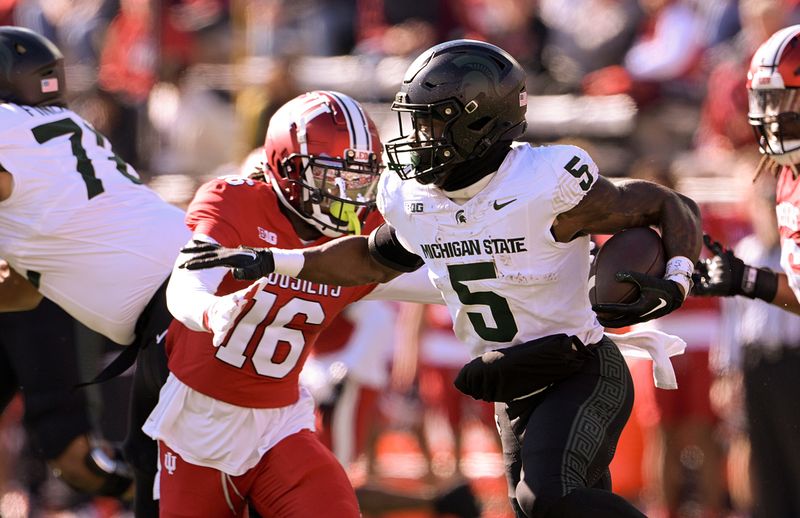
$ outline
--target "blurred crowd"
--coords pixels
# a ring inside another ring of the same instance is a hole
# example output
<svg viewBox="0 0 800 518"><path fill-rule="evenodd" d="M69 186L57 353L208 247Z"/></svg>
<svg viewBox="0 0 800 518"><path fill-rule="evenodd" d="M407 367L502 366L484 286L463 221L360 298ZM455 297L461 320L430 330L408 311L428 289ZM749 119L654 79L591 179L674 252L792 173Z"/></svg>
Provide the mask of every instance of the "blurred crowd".
<svg viewBox="0 0 800 518"><path fill-rule="evenodd" d="M306 89L337 89L364 102L387 141L397 129L389 104L411 59L434 43L454 38L473 38L497 44L514 55L527 70L529 99L527 140L539 143L571 142L587 149L606 176L647 178L674 187L702 204L705 230L724 243L739 243L737 253L749 263L777 267L778 243L773 206L775 190L768 175L753 182L759 151L747 120L746 72L754 49L778 28L800 22L799 0L0 0L0 23L30 27L52 39L65 54L72 107L110 139L119 155L133 165L166 200L184 206L205 178L237 171L246 156L263 143L267 121L276 108ZM780 484L769 472L769 453L751 456L749 451L769 452L770 436L800 431L793 418L765 429L757 409L788 395L771 381L800 349L800 319L759 301L690 299L682 310L653 324L687 339L688 352L675 360L679 390L653 390L648 365L631 365L637 375L637 403L613 466L616 489L654 517L768 516L759 507ZM421 343L413 353L389 343L385 329L373 338L387 344L363 382L375 389L375 412L384 414L383 427L415 431L416 447L425 459L422 478L487 476L464 459L470 429L462 420L479 423L484 437L493 437L491 412L460 396L448 381L467 357L466 351L453 346L445 318L435 310L385 305L386 326L398 329L397 344ZM352 378L358 370L339 357L326 360L320 398L333 397L343 387L330 366L339 361ZM19 408L12 407L3 418L2 449L13 452L21 448L13 430ZM444 427L454 451L440 458L428 443L440 441ZM367 479L381 468L350 452L343 458L368 463L361 476ZM382 430L365 431L375 445ZM499 452L489 438L488 451ZM434 422L433 433L421 425Z"/></svg>
<svg viewBox="0 0 800 518"><path fill-rule="evenodd" d="M511 52L529 73L529 141L581 140L608 176L628 176L639 159L659 160L679 168L682 175L726 174L733 152L754 150L752 132L747 126L744 75L755 47L776 29L800 21L796 0L403 0L4 0L0 5L0 22L30 27L52 39L65 53L73 106L111 139L121 156L147 175L180 174L196 177L212 174L217 167L232 167L262 142L268 115L299 92L317 88L336 89L367 103L386 139L394 135L394 117L387 109L408 64L418 53L439 41L463 37L489 41Z"/></svg>

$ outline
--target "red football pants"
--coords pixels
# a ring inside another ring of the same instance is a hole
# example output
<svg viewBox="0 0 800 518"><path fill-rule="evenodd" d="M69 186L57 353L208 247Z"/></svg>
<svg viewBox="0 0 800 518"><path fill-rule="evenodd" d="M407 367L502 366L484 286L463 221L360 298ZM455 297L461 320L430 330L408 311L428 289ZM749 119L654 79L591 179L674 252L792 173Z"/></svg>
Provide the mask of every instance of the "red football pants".
<svg viewBox="0 0 800 518"><path fill-rule="evenodd" d="M190 517L225 518L245 516L247 501L265 518L286 518L320 516L335 518L358 518L360 514L354 491L345 472L337 460L312 432L304 430L284 439L265 454L256 466L240 476L229 476L216 469L191 464L185 461L164 443L159 440L159 452L161 465L160 480L160 517L165 518L186 518Z"/></svg>

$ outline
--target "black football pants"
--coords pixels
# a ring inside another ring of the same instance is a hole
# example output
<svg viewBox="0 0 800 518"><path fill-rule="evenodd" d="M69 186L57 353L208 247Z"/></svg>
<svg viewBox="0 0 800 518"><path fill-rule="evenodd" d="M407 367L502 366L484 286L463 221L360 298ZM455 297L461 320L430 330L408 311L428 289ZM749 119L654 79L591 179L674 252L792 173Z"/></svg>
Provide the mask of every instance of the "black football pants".
<svg viewBox="0 0 800 518"><path fill-rule="evenodd" d="M621 497L612 493L608 467L612 459L621 432L631 412L634 392L629 370L616 345L605 336L591 351L591 356L578 372L535 395L509 404L497 402L496 411L502 444L511 504L518 518L549 518L590 517L594 518L641 517L645 516Z"/></svg>
<svg viewBox="0 0 800 518"><path fill-rule="evenodd" d="M165 283L150 302L137 323L137 343L138 351L131 395L130 408L129 431L124 446L125 458L133 468L136 484L136 492L134 500L134 511L136 518L157 518L159 514L158 501L153 499L153 487L157 472L158 452L157 442L143 433L142 427L158 401L159 393L168 376L167 360L164 344L165 331L173 319L166 306Z"/></svg>
<svg viewBox="0 0 800 518"><path fill-rule="evenodd" d="M76 437L90 433L92 428L88 402L85 391L73 389L81 380L78 352L75 339L76 327L75 321L60 308L47 299L43 299L37 308L29 311L4 313L0 314L0 413L7 406L17 391L22 390L25 410L24 423L35 451L47 460L54 459L60 455Z"/></svg>

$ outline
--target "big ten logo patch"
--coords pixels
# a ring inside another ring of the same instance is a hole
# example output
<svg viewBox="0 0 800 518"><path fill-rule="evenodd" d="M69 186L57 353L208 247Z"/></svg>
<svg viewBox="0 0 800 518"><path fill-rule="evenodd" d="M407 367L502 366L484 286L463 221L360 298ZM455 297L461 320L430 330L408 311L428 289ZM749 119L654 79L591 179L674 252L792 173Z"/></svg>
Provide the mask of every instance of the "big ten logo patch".
<svg viewBox="0 0 800 518"><path fill-rule="evenodd" d="M278 240L277 233L269 231L258 226L258 235L260 239L272 245L277 245Z"/></svg>
<svg viewBox="0 0 800 518"><path fill-rule="evenodd" d="M163 465L169 475L173 475L177 467L177 458L174 454L170 452L166 452L164 456L164 460Z"/></svg>
<svg viewBox="0 0 800 518"><path fill-rule="evenodd" d="M424 202L416 202L410 201L405 203L405 208L406 212L411 214L418 213L424 213Z"/></svg>

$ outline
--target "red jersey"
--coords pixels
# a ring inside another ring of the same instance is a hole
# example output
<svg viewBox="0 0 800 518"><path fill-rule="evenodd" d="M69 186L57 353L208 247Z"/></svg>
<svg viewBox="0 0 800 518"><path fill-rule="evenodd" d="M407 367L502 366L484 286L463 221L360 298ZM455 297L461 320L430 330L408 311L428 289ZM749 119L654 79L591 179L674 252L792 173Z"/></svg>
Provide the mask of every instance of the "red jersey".
<svg viewBox="0 0 800 518"><path fill-rule="evenodd" d="M800 244L800 180L794 177L793 171L788 167L784 167L782 170L778 180L776 194L776 206L777 216L780 234L782 240L790 240Z"/></svg>
<svg viewBox="0 0 800 518"><path fill-rule="evenodd" d="M777 218L781 240L781 265L788 278L789 284L796 296L800 297L800 179L795 177L792 169L784 166L778 180L776 195L776 206Z"/></svg>
<svg viewBox="0 0 800 518"><path fill-rule="evenodd" d="M242 313L227 339L219 348L212 347L212 333L192 331L178 321L173 322L167 335L167 351L170 371L187 386L208 396L234 405L251 408L275 408L293 404L298 398L298 375L317 336L346 305L367 295L376 286L343 287L323 285L272 273L263 292ZM240 177L227 177L212 180L201 187L187 210L186 223L194 232L205 234L226 247L246 246L257 247L271 246L286 249L296 249L317 245L331 238L323 238L311 243L302 243L291 223L280 210L279 201L269 183ZM236 281L229 272L218 287L216 295L223 296L248 286L250 281ZM368 233L376 225L374 220L371 225L365 225L364 232Z"/></svg>

